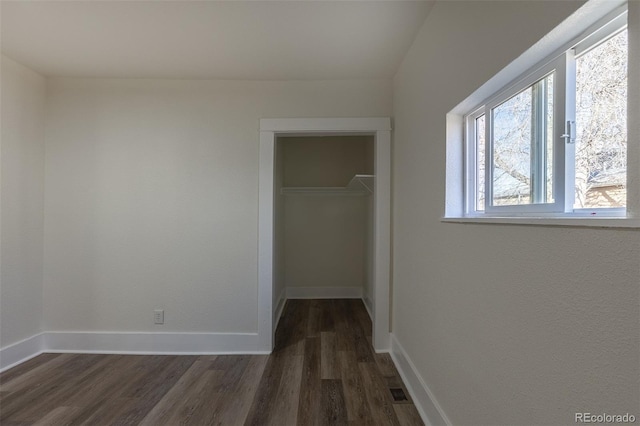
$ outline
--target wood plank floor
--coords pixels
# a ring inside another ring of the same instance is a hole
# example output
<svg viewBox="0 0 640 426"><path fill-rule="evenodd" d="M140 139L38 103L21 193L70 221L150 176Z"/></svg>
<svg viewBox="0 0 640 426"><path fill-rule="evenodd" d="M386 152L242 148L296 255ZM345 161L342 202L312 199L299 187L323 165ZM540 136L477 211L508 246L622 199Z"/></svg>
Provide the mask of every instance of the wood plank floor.
<svg viewBox="0 0 640 426"><path fill-rule="evenodd" d="M269 425L422 425L421 420L388 354L375 354L371 347L371 322L361 300L289 300L286 306L276 334L276 347L271 355L167 356L74 354L43 354L0 375L0 424L4 426L17 425Z"/></svg>

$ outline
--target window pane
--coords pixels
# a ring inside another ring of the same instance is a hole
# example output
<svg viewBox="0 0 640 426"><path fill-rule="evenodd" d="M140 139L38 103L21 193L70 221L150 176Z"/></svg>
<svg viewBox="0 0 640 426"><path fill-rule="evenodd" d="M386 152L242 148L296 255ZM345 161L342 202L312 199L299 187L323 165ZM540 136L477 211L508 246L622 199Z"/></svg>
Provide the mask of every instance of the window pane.
<svg viewBox="0 0 640 426"><path fill-rule="evenodd" d="M492 109L493 143L492 149L493 171L492 187L493 193L492 202L494 206L531 204L536 203L548 203L553 201L552 191L553 125L553 73Z"/></svg>
<svg viewBox="0 0 640 426"><path fill-rule="evenodd" d="M531 128L532 96L532 89L531 87L493 109L493 205L506 205L529 204L530 198Z"/></svg>
<svg viewBox="0 0 640 426"><path fill-rule="evenodd" d="M621 207L626 205L627 101L627 31L625 30L576 59L576 122L577 126L576 143L576 157L575 208Z"/></svg>
<svg viewBox="0 0 640 426"><path fill-rule="evenodd" d="M481 211L485 210L485 114L475 119L476 150L476 210Z"/></svg>

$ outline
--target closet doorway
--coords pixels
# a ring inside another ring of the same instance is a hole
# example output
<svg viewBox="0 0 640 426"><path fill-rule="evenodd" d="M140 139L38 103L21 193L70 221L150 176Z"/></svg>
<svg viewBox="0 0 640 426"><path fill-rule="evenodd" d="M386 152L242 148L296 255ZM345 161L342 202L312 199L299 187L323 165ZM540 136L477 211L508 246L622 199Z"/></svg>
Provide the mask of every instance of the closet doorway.
<svg viewBox="0 0 640 426"><path fill-rule="evenodd" d="M372 318L374 350L384 353L390 349L389 327L390 233L390 120L386 118L264 119L260 121L260 143L258 328L259 350L272 351L276 326L287 298L362 298Z"/></svg>

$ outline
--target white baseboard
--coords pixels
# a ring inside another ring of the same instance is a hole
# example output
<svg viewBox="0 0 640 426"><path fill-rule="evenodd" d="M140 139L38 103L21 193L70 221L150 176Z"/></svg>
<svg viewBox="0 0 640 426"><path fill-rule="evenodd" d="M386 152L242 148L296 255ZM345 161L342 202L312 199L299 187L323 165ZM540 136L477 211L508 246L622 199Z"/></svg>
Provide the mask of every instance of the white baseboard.
<svg viewBox="0 0 640 426"><path fill-rule="evenodd" d="M286 296L286 288L283 288L278 298L278 303L277 301L275 312L274 310L275 315L273 323L274 325L273 327L274 333L277 328L280 319L287 299Z"/></svg>
<svg viewBox="0 0 640 426"><path fill-rule="evenodd" d="M344 298L353 299L358 299L362 298L363 290L362 292L362 287L286 287L286 295L287 299L346 299Z"/></svg>
<svg viewBox="0 0 640 426"><path fill-rule="evenodd" d="M43 351L43 333L39 333L21 341L12 344L0 349L0 372L7 370L32 358L42 353Z"/></svg>
<svg viewBox="0 0 640 426"><path fill-rule="evenodd" d="M245 354L269 354L270 352L259 349L258 333L175 333L141 332L44 332L0 349L0 372L7 370L43 353L91 353L114 354L181 355Z"/></svg>
<svg viewBox="0 0 640 426"><path fill-rule="evenodd" d="M432 393L418 372L415 366L403 348L397 340L395 335L391 334L391 356L401 377L409 392L417 409L426 425L429 426L451 425L451 423Z"/></svg>
<svg viewBox="0 0 640 426"><path fill-rule="evenodd" d="M211 354L266 354L270 352L259 349L258 333L191 333L125 332L46 332L44 336L44 351L54 353L94 353L117 354L181 354L188 355Z"/></svg>

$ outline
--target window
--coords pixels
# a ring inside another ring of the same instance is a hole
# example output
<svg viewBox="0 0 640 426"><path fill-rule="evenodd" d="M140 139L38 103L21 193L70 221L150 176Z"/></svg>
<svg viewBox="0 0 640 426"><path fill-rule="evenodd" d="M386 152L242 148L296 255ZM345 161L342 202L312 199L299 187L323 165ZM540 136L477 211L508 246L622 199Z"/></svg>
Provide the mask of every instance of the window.
<svg viewBox="0 0 640 426"><path fill-rule="evenodd" d="M626 216L627 124L627 69L628 55L626 21L626 10L620 10L586 37L582 37L560 55L549 60L542 66L532 70L514 84L492 96L464 117L465 137L465 215L470 216L592 216L605 217Z"/></svg>
<svg viewBox="0 0 640 426"><path fill-rule="evenodd" d="M627 101L627 31L623 30L576 58L576 96L575 187L574 208L624 207L626 203Z"/></svg>

